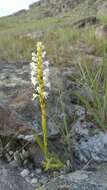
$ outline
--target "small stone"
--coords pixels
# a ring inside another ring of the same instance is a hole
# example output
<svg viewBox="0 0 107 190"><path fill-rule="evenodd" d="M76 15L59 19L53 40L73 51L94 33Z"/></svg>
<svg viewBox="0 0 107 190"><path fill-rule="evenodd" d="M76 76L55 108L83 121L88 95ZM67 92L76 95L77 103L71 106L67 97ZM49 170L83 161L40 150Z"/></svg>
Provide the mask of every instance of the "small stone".
<svg viewBox="0 0 107 190"><path fill-rule="evenodd" d="M61 170L60 173L60 175L66 174L65 170ZM65 169L65 168L64 167L64 169Z"/></svg>
<svg viewBox="0 0 107 190"><path fill-rule="evenodd" d="M31 183L31 178L29 177L25 177L26 182Z"/></svg>
<svg viewBox="0 0 107 190"><path fill-rule="evenodd" d="M26 135L24 139L30 142L32 142L34 140L34 136L32 135Z"/></svg>
<svg viewBox="0 0 107 190"><path fill-rule="evenodd" d="M24 169L20 174L23 178L24 177L28 176L30 172L29 171L28 169Z"/></svg>
<svg viewBox="0 0 107 190"><path fill-rule="evenodd" d="M33 180L32 178L30 183L34 185L38 183L38 179L37 178L33 178Z"/></svg>
<svg viewBox="0 0 107 190"><path fill-rule="evenodd" d="M46 176L42 176L44 177L41 177L40 182L42 185L48 182L48 178Z"/></svg>
<svg viewBox="0 0 107 190"><path fill-rule="evenodd" d="M30 176L33 177L36 175L33 173L31 173Z"/></svg>
<svg viewBox="0 0 107 190"><path fill-rule="evenodd" d="M17 138L20 139L24 139L24 135L20 134L20 136L19 134Z"/></svg>
<svg viewBox="0 0 107 190"><path fill-rule="evenodd" d="M39 167L37 170L36 168L36 174L38 174L38 175L42 173L42 171Z"/></svg>

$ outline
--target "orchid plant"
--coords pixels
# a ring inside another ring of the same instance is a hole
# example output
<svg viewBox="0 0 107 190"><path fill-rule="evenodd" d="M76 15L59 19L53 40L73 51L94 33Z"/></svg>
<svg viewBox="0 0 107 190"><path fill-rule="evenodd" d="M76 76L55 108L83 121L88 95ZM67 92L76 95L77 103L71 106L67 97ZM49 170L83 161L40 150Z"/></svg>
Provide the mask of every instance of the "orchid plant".
<svg viewBox="0 0 107 190"><path fill-rule="evenodd" d="M37 53L32 52L32 62L30 63L31 69L31 83L33 84L34 90L33 96L32 100L36 100L34 99L39 98L39 102L41 110L41 120L43 136L43 143L35 132L34 136L36 141L39 145L44 154L45 158L44 162L43 163L43 168L44 166L45 170L54 169L58 169L63 167L63 163L58 159L56 155L50 154L48 150L47 134L47 130L46 113L46 102L49 96L49 91L51 87L51 85L49 81L49 63L50 62L46 61L46 52L44 47L42 43L38 41L37 46Z"/></svg>

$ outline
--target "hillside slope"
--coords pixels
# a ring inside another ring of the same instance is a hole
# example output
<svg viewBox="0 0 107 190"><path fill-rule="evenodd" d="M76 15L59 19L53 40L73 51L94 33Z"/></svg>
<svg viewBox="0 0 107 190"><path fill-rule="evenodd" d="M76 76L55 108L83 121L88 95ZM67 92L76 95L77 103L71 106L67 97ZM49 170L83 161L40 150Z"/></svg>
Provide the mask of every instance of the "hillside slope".
<svg viewBox="0 0 107 190"><path fill-rule="evenodd" d="M3 62L30 62L31 52L35 46L35 44L38 40L42 40L44 42L48 52L49 58L51 58L55 64L57 62L62 64L62 60L59 60L57 49L59 49L59 54L61 54L63 58L67 64L70 60L71 54L70 48L71 44L77 44L78 40L83 40L81 35L83 32L86 36L89 33L84 28L81 34L81 29L75 29L72 24L76 21L81 20L79 19L94 15L100 20L98 24L107 22L107 1L105 0L66 0L61 0L56 2L56 0L52 1L53 0L42 0L39 2L31 5L28 11L23 10L10 16L6 17L0 18L0 60ZM67 57L67 60L64 58ZM91 30L93 30L92 28L91 26ZM90 26L89 29L90 31Z"/></svg>

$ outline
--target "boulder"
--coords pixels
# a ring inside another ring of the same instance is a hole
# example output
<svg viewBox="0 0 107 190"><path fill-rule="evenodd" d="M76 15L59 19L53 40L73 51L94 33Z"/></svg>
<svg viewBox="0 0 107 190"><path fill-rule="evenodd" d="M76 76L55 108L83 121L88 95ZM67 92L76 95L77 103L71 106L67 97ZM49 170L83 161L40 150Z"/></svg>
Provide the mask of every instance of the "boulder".
<svg viewBox="0 0 107 190"><path fill-rule="evenodd" d="M49 9L50 7L50 14L51 16L56 15L58 15L60 13L69 11L71 9L75 8L77 5L78 4L82 2L84 2L84 0L65 0L67 1L63 0L58 0L60 1L54 0L42 0L41 3L41 7L44 7Z"/></svg>
<svg viewBox="0 0 107 190"><path fill-rule="evenodd" d="M21 141L22 146L27 143L26 140L31 142L29 146L26 146L26 148L29 152L30 156L35 164L35 165L40 164L43 159L43 156L40 150L36 147L32 141L33 140L32 129L36 128L36 131L42 136L41 125L41 115L40 108L38 104L38 100L32 101L33 88L31 87L30 80L30 68L27 64L20 67L11 65L1 65L0 86L1 91L0 92L1 103L0 104L0 136L8 136L10 139L10 136L15 137L16 141L18 138L18 146ZM51 67L50 70L51 90L49 94L49 97L47 101L47 121L48 133L49 145L49 149L53 152L59 153L61 156L63 149L65 153L63 157L68 159L68 151L66 154L66 149L65 145L61 144L60 139L60 128L63 129L64 127L64 118L66 114L66 118L67 126L71 122L72 114L72 107L71 107L69 95L66 96L67 92L65 86L67 86L66 82L71 74L70 69L65 68L62 70L56 67ZM16 146L11 149L11 147L8 149L14 151L18 151ZM60 93L61 91L62 101L60 98ZM12 139L12 145L14 143ZM6 143L6 138L5 139L5 145ZM60 153L61 150L61 154Z"/></svg>
<svg viewBox="0 0 107 190"><path fill-rule="evenodd" d="M107 162L107 133L99 133L95 135L86 140L84 140L80 142L75 144L75 153L77 160L81 162L82 163L93 162L93 161L97 163Z"/></svg>
<svg viewBox="0 0 107 190"><path fill-rule="evenodd" d="M20 16L27 13L27 10L25 9L21 9L23 10L18 11L11 15L17 16Z"/></svg>
<svg viewBox="0 0 107 190"><path fill-rule="evenodd" d="M0 135L5 136L16 136L20 134L25 134L23 135L27 134L25 135L31 134L32 129L30 125L27 124L29 123L25 123L27 122L23 119L22 118L15 110L9 109L11 108L7 105L1 102L0 103Z"/></svg>
<svg viewBox="0 0 107 190"><path fill-rule="evenodd" d="M99 21L99 19L95 16L90 16L85 18L84 18L77 21L72 24L74 26L77 28L82 28L88 25L94 25L98 23Z"/></svg>
<svg viewBox="0 0 107 190"><path fill-rule="evenodd" d="M34 127L41 132L41 116L40 109L38 104L38 100L32 101L33 88L32 87L30 81L30 69L29 65L24 65L20 67L19 67L15 65L8 65L4 64L6 65L1 65L0 84L0 97L1 101L10 106L11 110L15 110L18 115L22 118L23 118L24 122L26 121L26 125ZM70 102L70 98L67 87L68 85L69 80L67 79L69 74L69 77L72 73L73 72L69 69L65 68L62 70L59 68L51 66L50 69L50 73L51 89L49 93L49 97L47 101L47 120L48 132L48 136L55 136L59 135L59 127L63 128L64 126L64 113L66 116L68 126L71 121L72 115L71 116L72 108ZM59 93L61 93L63 105L64 105L64 109L62 112L62 105L60 97ZM17 124L12 124L15 125Z"/></svg>

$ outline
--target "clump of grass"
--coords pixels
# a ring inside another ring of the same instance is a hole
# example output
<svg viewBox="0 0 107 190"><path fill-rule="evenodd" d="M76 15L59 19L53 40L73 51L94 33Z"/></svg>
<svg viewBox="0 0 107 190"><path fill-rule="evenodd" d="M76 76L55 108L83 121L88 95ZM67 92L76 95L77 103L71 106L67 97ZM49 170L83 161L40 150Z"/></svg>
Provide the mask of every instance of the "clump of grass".
<svg viewBox="0 0 107 190"><path fill-rule="evenodd" d="M60 129L61 134L65 143L67 144L68 148L69 151L71 147L71 145L70 135L68 127L67 118L65 111L65 105L63 101L62 94L62 92L59 92L59 100L61 105L61 109L63 116L63 127L61 128Z"/></svg>
<svg viewBox="0 0 107 190"><path fill-rule="evenodd" d="M43 36L39 37L35 37L35 42L39 41L37 40L42 40L46 45L47 51L49 56L49 60L50 58L54 64L56 63L57 65L68 64L70 63L70 59L72 58L71 53L72 46L75 45L79 38L80 34L79 30L77 29L71 28L68 24L65 28L64 23L60 23L60 19L58 18L45 18L42 20L33 20L35 19L30 20L26 20L26 17L25 19L25 23L23 19L19 22L15 22L17 21L17 17L10 17L0 22L2 29L0 32L0 53L1 51L0 58L2 60L6 59L5 60L9 62L13 61L14 62L20 62L24 60L29 63L30 59L29 52L32 51L32 47L34 47L34 39L31 38L33 37L28 37L27 34L30 34L35 33L41 31L43 32ZM5 26L9 21L8 27L6 30Z"/></svg>
<svg viewBox="0 0 107 190"><path fill-rule="evenodd" d="M85 43L87 46L87 48L91 47L95 50L93 50L93 54L97 56L101 56L103 57L106 52L107 54L107 39L101 39L97 38L96 34L95 33L95 27L91 27L89 28L82 32L84 33L82 34L81 38L84 44Z"/></svg>
<svg viewBox="0 0 107 190"><path fill-rule="evenodd" d="M14 36L7 35L5 38L3 35L1 39L0 37L0 52L1 52L0 56L0 60L4 60L8 62L25 62L31 59L30 58L29 52L33 49L31 48L35 45L34 44L33 40L26 37Z"/></svg>
<svg viewBox="0 0 107 190"><path fill-rule="evenodd" d="M104 56L102 63L94 68L93 65L87 62L83 61L83 62L78 64L79 66L80 74L80 78L76 81L80 84L81 88L86 89L88 90L90 98L83 96L78 92L76 93L75 94L80 102L85 106L88 114L95 123L98 126L102 129L104 130L107 129L107 64Z"/></svg>
<svg viewBox="0 0 107 190"><path fill-rule="evenodd" d="M55 29L57 30L51 31L50 31L45 35L43 40L46 45L47 50L49 58L50 59L51 59L54 64L59 65L70 65L72 60L72 57L75 45L78 41L80 37L80 31L78 29L74 29L69 27L64 28L64 27L60 28Z"/></svg>
<svg viewBox="0 0 107 190"><path fill-rule="evenodd" d="M107 15L101 15L100 17L99 15L100 23L103 24L107 24Z"/></svg>

